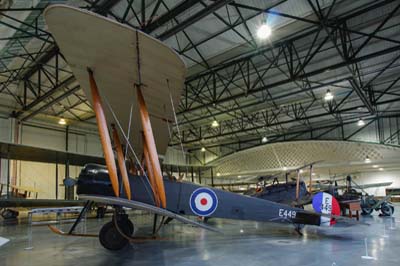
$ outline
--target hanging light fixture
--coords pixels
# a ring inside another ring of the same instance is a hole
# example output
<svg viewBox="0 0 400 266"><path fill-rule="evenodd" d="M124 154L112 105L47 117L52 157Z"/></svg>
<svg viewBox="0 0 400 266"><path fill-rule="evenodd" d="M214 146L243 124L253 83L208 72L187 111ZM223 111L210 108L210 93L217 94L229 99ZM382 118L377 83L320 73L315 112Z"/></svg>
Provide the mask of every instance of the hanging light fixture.
<svg viewBox="0 0 400 266"><path fill-rule="evenodd" d="M211 125L213 128L214 126L214 128L219 126L219 124L217 120L214 120Z"/></svg>
<svg viewBox="0 0 400 266"><path fill-rule="evenodd" d="M324 97L325 102L326 101L330 101L333 100L334 97L330 90L328 89Z"/></svg>
<svg viewBox="0 0 400 266"><path fill-rule="evenodd" d="M64 118L60 118L58 122L58 124L62 125L66 125L67 123L65 119Z"/></svg>
<svg viewBox="0 0 400 266"><path fill-rule="evenodd" d="M206 151L205 147L202 147L201 150L201 152L205 152Z"/></svg>
<svg viewBox="0 0 400 266"><path fill-rule="evenodd" d="M216 175L218 176L216 177L218 177L222 176L221 175L220 171L219 173L218 171Z"/></svg>
<svg viewBox="0 0 400 266"><path fill-rule="evenodd" d="M272 32L271 28L266 24L262 24L258 29L257 32L257 36L258 38L263 40L266 39L270 37Z"/></svg>
<svg viewBox="0 0 400 266"><path fill-rule="evenodd" d="M365 125L365 121L361 118L360 118L357 123L358 127L359 125L360 127Z"/></svg>
<svg viewBox="0 0 400 266"><path fill-rule="evenodd" d="M370 163L371 161L371 159L367 156L366 155L365 162L366 163Z"/></svg>
<svg viewBox="0 0 400 266"><path fill-rule="evenodd" d="M266 143L268 140L266 136L264 136L261 140L262 143Z"/></svg>

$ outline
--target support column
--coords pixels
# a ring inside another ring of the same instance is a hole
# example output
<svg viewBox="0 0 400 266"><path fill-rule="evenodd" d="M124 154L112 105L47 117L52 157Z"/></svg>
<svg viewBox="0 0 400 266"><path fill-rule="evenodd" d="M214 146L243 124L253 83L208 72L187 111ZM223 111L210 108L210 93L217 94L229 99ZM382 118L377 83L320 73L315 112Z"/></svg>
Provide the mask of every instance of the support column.
<svg viewBox="0 0 400 266"><path fill-rule="evenodd" d="M299 197L299 193L300 177L300 170L297 170L297 174L296 187L296 200L298 203Z"/></svg>
<svg viewBox="0 0 400 266"><path fill-rule="evenodd" d="M213 169L211 166L211 186L214 187L214 180Z"/></svg>

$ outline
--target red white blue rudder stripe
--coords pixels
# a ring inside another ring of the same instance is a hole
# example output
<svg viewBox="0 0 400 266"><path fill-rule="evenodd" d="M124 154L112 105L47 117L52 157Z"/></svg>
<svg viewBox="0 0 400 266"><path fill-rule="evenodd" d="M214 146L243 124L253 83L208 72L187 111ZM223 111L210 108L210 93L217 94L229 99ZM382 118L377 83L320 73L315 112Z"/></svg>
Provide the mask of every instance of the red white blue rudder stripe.
<svg viewBox="0 0 400 266"><path fill-rule="evenodd" d="M328 193L322 192L320 192L313 196L312 205L313 207L316 212L319 213L331 215L340 215L340 207L338 202L335 197L334 197ZM321 216L321 221L320 225L323 226L330 226L335 224L336 223L335 219L330 218Z"/></svg>
<svg viewBox="0 0 400 266"><path fill-rule="evenodd" d="M208 188L202 187L201 187L192 192L189 203L191 209L194 214L205 217L209 216L213 213L214 213L217 208L218 204L218 199L214 191Z"/></svg>

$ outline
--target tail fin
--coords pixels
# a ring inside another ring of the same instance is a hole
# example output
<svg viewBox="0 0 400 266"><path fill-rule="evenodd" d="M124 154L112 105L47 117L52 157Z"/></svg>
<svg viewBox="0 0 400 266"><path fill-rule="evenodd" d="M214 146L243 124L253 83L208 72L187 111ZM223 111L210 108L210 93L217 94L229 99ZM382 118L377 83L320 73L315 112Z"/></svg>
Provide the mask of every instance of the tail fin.
<svg viewBox="0 0 400 266"><path fill-rule="evenodd" d="M324 192L320 192L313 196L312 205L315 211L318 213L324 214L332 216L339 216L340 214L340 207L338 202L337 199L328 193ZM334 218L328 217L327 218L325 215L320 218L321 219L320 224L322 226L332 226L336 224L336 220Z"/></svg>

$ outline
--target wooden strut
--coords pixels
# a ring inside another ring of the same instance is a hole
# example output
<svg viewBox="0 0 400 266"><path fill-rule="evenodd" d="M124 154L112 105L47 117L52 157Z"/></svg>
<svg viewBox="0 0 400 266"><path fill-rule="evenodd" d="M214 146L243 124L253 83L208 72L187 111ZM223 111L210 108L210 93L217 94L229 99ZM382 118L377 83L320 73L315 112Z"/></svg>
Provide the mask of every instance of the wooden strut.
<svg viewBox="0 0 400 266"><path fill-rule="evenodd" d="M113 190L116 196L119 197L119 184L116 166L109 133L107 127L106 119L105 116L97 86L93 75L93 71L89 68L87 68L89 76L90 85L93 102L93 108L95 112L97 124L103 151L105 158L106 164L109 174Z"/></svg>
<svg viewBox="0 0 400 266"><path fill-rule="evenodd" d="M147 173L149 181L150 182L154 198L155 204L158 207L160 207L160 199L156 189L156 183L153 171L151 164L146 142L145 143L144 134L143 136L143 153L145 161L145 163L147 167Z"/></svg>
<svg viewBox="0 0 400 266"><path fill-rule="evenodd" d="M131 190L129 181L128 174L126 166L121 143L118 134L117 130L114 124L111 125L112 128L113 136L115 147L117 154L118 165L121 173L123 186L128 199L131 200Z"/></svg>
<svg viewBox="0 0 400 266"><path fill-rule="evenodd" d="M150 120L149 115L140 86L140 84L136 84L137 92L137 96L139 104L139 108L141 119L144 136L145 141L149 157L150 165L148 163L148 169L152 168L152 173L154 177L155 185L154 189L157 193L160 199L161 207L166 208L166 197L161 169L158 158L158 156Z"/></svg>

